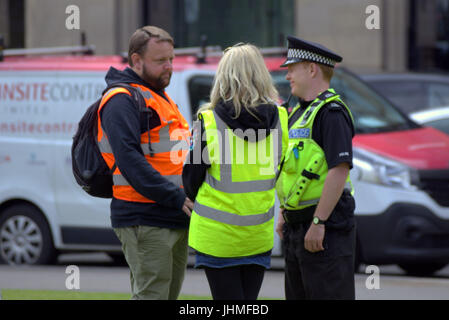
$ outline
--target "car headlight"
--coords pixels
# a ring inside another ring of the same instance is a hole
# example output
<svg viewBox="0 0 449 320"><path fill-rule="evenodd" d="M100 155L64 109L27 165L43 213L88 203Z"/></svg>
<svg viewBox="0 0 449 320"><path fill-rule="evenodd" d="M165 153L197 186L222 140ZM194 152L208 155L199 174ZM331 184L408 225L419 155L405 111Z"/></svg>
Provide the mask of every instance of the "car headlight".
<svg viewBox="0 0 449 320"><path fill-rule="evenodd" d="M417 190L418 174L416 170L398 162L384 157L368 151L357 148L354 148L353 153L353 157L354 171L353 175L356 180L392 187L413 190Z"/></svg>

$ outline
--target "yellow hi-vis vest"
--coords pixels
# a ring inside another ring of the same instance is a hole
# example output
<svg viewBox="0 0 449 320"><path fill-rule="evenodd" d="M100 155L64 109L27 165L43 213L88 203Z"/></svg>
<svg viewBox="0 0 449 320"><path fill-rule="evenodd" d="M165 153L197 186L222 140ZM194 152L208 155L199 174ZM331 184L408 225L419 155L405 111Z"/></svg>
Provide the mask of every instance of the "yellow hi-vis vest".
<svg viewBox="0 0 449 320"><path fill-rule="evenodd" d="M273 248L275 192L275 186L279 165L285 154L288 143L288 118L286 110L282 107L277 107L279 116L276 128L271 130L270 134L261 139L261 130L256 141L254 131L231 130L215 111L209 110L205 111L200 114L204 124L207 146L207 154L210 166L207 171L205 179L198 192L191 217L189 233L189 246L201 253L218 257L240 257L249 256L269 251Z"/></svg>
<svg viewBox="0 0 449 320"><path fill-rule="evenodd" d="M320 146L312 139L312 133L313 123L317 114L321 107L328 103L335 103L329 107L336 107L341 108L342 104L347 110L353 122L352 114L349 109L335 92L332 88L328 90L320 94L309 106L294 124L289 129L289 144L288 148L276 187L277 192L281 207L290 210L300 210L318 204L324 185L325 180L328 172L328 167L324 152ZM355 193L348 173L345 188L351 190L351 194ZM299 104L291 113L289 117L290 119L300 107Z"/></svg>

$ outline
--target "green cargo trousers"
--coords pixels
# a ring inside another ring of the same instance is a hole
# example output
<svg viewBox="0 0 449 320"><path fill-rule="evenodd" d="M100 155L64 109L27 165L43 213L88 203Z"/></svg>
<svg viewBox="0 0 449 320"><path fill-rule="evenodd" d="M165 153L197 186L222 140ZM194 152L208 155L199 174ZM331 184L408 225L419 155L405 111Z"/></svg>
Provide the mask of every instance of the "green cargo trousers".
<svg viewBox="0 0 449 320"><path fill-rule="evenodd" d="M180 292L184 278L187 263L188 251L188 229L173 229L144 226L132 226L134 227L114 228L115 232L122 244L122 249L126 260L130 269L130 276L132 296L132 300L176 300Z"/></svg>

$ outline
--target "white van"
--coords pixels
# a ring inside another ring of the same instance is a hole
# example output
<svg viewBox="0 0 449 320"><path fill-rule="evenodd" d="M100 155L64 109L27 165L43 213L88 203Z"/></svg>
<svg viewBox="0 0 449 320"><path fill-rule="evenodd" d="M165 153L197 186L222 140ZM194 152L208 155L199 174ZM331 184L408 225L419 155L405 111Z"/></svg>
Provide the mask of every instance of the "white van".
<svg viewBox="0 0 449 320"><path fill-rule="evenodd" d="M123 70L127 66L120 56L99 57L93 56L41 56L37 57L8 57L0 63L0 261L13 264L47 263L54 260L59 251L102 251L116 254L120 252L120 244L110 226L110 200L90 197L76 184L71 171L70 147L77 124L88 106L99 98L105 86L104 77L110 65ZM356 124L357 134L354 140L354 169L350 172L355 186L358 249L357 262L373 264L396 263L411 272L429 274L449 263L449 149L449 136L431 128L423 128L411 121L356 77L341 68L336 68L332 85L352 110ZM199 63L194 56L180 56L174 59L174 71L168 92L190 124L198 106L207 100L219 58L207 58L206 63ZM279 68L285 57L266 57L265 61L282 96L286 100L290 92L289 84L285 79L286 70ZM281 255L281 246L276 234L273 255Z"/></svg>

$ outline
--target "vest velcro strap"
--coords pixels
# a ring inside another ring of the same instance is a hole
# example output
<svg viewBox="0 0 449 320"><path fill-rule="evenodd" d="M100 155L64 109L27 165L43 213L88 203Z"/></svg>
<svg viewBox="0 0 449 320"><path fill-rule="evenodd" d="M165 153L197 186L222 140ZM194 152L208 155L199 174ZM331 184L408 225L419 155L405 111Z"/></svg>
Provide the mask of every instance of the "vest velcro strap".
<svg viewBox="0 0 449 320"><path fill-rule="evenodd" d="M219 181L207 172L206 175L205 182L210 185L213 189L224 192L229 193L245 193L267 191L272 190L275 186L276 181L275 178L266 180L248 181L235 182L227 181Z"/></svg>
<svg viewBox="0 0 449 320"><path fill-rule="evenodd" d="M250 226L259 225L269 221L274 217L274 206L270 208L268 212L260 214L251 215L247 215L243 216L223 211L203 205L196 201L194 205L193 211L200 216L204 217L223 223L232 225L243 226Z"/></svg>
<svg viewBox="0 0 449 320"><path fill-rule="evenodd" d="M311 180L313 179L318 180L320 179L320 175L314 173L306 170L304 169L301 174L303 176Z"/></svg>

